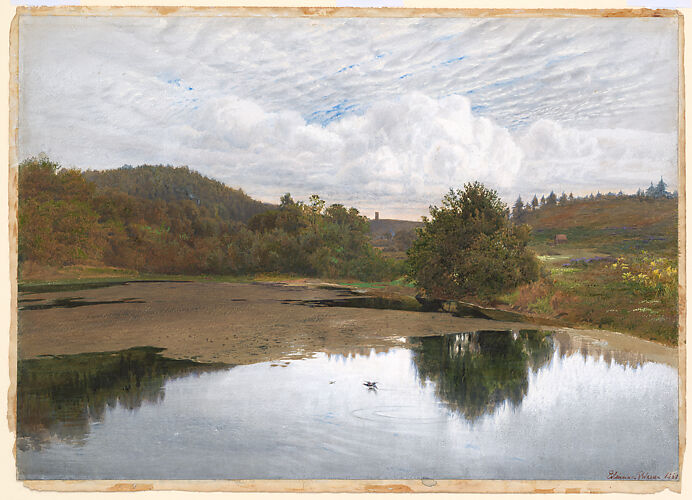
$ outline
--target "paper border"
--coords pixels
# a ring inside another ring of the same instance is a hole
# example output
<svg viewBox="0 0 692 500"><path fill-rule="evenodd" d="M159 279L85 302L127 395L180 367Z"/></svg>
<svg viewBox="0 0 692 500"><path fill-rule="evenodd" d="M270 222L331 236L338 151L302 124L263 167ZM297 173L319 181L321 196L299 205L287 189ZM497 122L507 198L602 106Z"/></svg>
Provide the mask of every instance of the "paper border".
<svg viewBox="0 0 692 500"><path fill-rule="evenodd" d="M17 152L19 16L70 16L149 17L162 16L219 17L333 17L337 18L360 17L392 18L413 17L480 17L484 18L571 17L676 17L678 21L679 43L679 136L678 162L679 182L679 339L679 469L682 473L685 444L686 347L686 237L685 132L684 23L682 13L672 10L632 9L557 9L403 8L266 7L187 7L183 6L143 7L60 6L56 7L18 7L10 29L10 81L9 110L10 124L8 198L9 204L10 330L8 412L9 426L13 432L16 412L17 273ZM29 489L57 491L132 491L155 490L251 492L391 492L544 493L651 493L666 490L681 492L682 474L680 481L632 481L508 480L316 480L229 480L199 481L160 480L150 481L82 480L77 481L33 480L22 482Z"/></svg>

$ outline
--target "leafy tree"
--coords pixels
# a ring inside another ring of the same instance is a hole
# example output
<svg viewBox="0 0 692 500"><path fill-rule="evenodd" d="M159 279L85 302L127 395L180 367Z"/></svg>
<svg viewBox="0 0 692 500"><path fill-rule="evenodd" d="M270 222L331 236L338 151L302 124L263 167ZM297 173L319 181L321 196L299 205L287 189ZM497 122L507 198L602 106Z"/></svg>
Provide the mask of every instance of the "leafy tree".
<svg viewBox="0 0 692 500"><path fill-rule="evenodd" d="M559 199L559 203L560 205L564 205L567 204L568 200L568 198L564 191Z"/></svg>
<svg viewBox="0 0 692 500"><path fill-rule="evenodd" d="M509 221L507 208L494 190L489 190L479 182L464 185L464 190L451 191L443 198L441 207L431 206L429 219L425 216L423 227L418 229L418 236L407 253L407 264L408 274L428 297L436 299L457 299L476 296L486 299L538 278L539 264L534 254L527 247L531 230L525 225L515 225Z"/></svg>
<svg viewBox="0 0 692 500"><path fill-rule="evenodd" d="M280 199L280 208L285 209L287 208L295 205L295 203L293 199L290 194L291 193L285 193Z"/></svg>
<svg viewBox="0 0 692 500"><path fill-rule="evenodd" d="M103 247L104 232L98 223L98 215L88 203L94 192L94 186L84 180L78 170L64 169L43 155L24 160L19 166L19 187L18 220L19 224L18 251L20 261L30 260L43 262L52 265L70 265L100 259Z"/></svg>
<svg viewBox="0 0 692 500"><path fill-rule="evenodd" d="M570 202L574 201L574 197L572 192L570 192L568 199Z"/></svg>

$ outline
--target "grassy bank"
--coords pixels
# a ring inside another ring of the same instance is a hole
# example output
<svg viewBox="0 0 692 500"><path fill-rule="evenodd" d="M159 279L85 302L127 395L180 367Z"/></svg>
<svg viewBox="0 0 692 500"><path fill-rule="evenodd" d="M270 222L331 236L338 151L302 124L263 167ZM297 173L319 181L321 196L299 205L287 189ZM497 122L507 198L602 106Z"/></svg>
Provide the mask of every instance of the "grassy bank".
<svg viewBox="0 0 692 500"><path fill-rule="evenodd" d="M45 286L69 286L74 285L120 283L128 281L196 281L225 282L234 282L243 283L255 281L287 281L306 278L295 274L275 273L259 273L243 275L185 274L142 273L134 270L100 266L92 266L82 265L61 267L41 266L30 262L24 269L20 269L19 285L20 291L29 291L33 288Z"/></svg>
<svg viewBox="0 0 692 500"><path fill-rule="evenodd" d="M521 287L512 293L499 297L496 305L536 317L556 320L561 324L612 330L632 334L638 337L676 346L678 337L677 272L667 259L656 259L645 253L638 257L598 258L591 260L559 262L553 260L547 267L548 275L537 282Z"/></svg>
<svg viewBox="0 0 692 500"><path fill-rule="evenodd" d="M497 298L497 306L568 325L600 328L618 331L670 345L676 345L678 337L678 253L677 199L608 198L600 200L584 200L561 206L547 207L528 214L524 220L533 228L531 247L542 261L543 272L540 281L519 288L512 293ZM557 234L567 235L567 241L556 245L553 240Z"/></svg>

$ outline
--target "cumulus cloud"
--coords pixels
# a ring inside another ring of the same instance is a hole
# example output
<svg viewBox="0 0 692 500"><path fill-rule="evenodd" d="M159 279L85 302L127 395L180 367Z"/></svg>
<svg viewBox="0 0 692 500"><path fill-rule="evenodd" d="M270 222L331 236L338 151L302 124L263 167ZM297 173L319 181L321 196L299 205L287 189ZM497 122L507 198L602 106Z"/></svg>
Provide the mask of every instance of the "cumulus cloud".
<svg viewBox="0 0 692 500"><path fill-rule="evenodd" d="M578 192L637 189L662 175L673 185L676 171L677 83L677 35L675 19L386 19L142 18L55 17L23 17L20 26L20 102L19 149L21 158L43 151L65 164L86 168L113 168L124 164L157 163L184 164L270 202L287 190L300 198L315 192L369 212L380 210L385 216L417 218L449 188L477 179L497 188L506 200L554 189Z"/></svg>
<svg viewBox="0 0 692 500"><path fill-rule="evenodd" d="M677 189L677 133L656 133L630 129L597 129L585 130L565 127L556 121L540 120L529 127L527 131L516 139L524 155L519 176L526 181L522 187L524 194L545 193L547 189L584 194L598 190L602 192L634 191L641 187L646 187L662 175L673 189Z"/></svg>
<svg viewBox="0 0 692 500"><path fill-rule="evenodd" d="M511 190L520 167L522 153L508 131L486 118L474 116L468 98L457 96L436 100L419 93L411 93L396 100L376 102L361 116L352 115L324 126L307 122L295 111L267 112L257 103L233 96L220 98L197 109L188 109L181 118L186 126L168 130L165 140L155 144L144 139L151 149L138 153L137 163L158 158L193 165L203 162L207 165L206 172L231 185L240 185L248 192L263 199L276 201L286 190L303 199L313 193L319 193L331 201L355 205L363 210L386 209L416 217L450 188L475 179ZM154 129L158 124L153 120L149 125L141 123L140 130ZM91 124L83 123L83 134L87 134ZM128 140L129 134L115 142Z"/></svg>

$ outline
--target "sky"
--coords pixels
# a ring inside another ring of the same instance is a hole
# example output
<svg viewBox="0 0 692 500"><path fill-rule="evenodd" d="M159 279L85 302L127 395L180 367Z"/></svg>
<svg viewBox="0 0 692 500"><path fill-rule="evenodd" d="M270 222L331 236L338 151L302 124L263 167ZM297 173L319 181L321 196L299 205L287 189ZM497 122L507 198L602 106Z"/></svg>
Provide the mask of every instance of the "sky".
<svg viewBox="0 0 692 500"><path fill-rule="evenodd" d="M506 203L550 193L633 192L663 177L671 190L677 189L678 43L676 18L400 18L319 19L315 18L136 17L24 17L20 21L19 77L20 97L18 150L20 160L43 152L66 167L105 169L144 164L185 165L262 200L276 203L285 191L304 201L314 192L330 202L354 206L366 215L416 220L449 190L477 180L498 191Z"/></svg>

